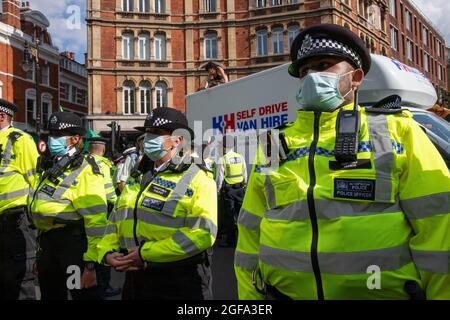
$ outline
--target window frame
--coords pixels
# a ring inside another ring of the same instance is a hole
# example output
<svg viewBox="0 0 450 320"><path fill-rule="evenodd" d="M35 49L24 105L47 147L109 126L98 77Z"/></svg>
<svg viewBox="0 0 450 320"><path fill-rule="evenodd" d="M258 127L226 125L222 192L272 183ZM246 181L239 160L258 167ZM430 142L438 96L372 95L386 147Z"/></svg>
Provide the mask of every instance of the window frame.
<svg viewBox="0 0 450 320"><path fill-rule="evenodd" d="M204 12L207 13L216 13L218 8L217 7L217 0L203 0L204 8Z"/></svg>
<svg viewBox="0 0 450 320"><path fill-rule="evenodd" d="M152 102L151 85L149 81L145 80L140 82L139 87L139 114L143 115L147 115L151 113L152 107Z"/></svg>
<svg viewBox="0 0 450 320"><path fill-rule="evenodd" d="M257 51L256 49L257 56L261 57L269 55L268 54L268 33L267 29L261 29L256 32L257 44ZM261 39L261 43L262 47L260 47L260 41Z"/></svg>
<svg viewBox="0 0 450 320"><path fill-rule="evenodd" d="M165 33L158 33L154 35L154 57L155 61L165 61L167 60L167 56L166 47L167 37ZM158 45L159 42L159 47Z"/></svg>
<svg viewBox="0 0 450 320"><path fill-rule="evenodd" d="M133 61L134 59L134 34L131 32L124 32L122 35L122 59L125 60Z"/></svg>
<svg viewBox="0 0 450 320"><path fill-rule="evenodd" d="M136 89L134 83L131 81L125 81L123 84L123 114L126 115L134 115L136 111L135 109L136 105L135 106L136 100ZM128 108L128 113L127 111Z"/></svg>
<svg viewBox="0 0 450 320"><path fill-rule="evenodd" d="M213 60L218 58L218 38L216 33L215 33L210 32L205 34L204 39L204 54L205 60ZM208 42L209 44L209 51L208 48Z"/></svg>
<svg viewBox="0 0 450 320"><path fill-rule="evenodd" d="M300 27L297 25L292 25L288 27L288 45L289 49L291 48L292 44L296 37L299 33L300 31ZM294 28L296 29L294 33L293 31L293 27ZM292 35L292 39L291 37Z"/></svg>
<svg viewBox="0 0 450 320"><path fill-rule="evenodd" d="M272 41L272 51L274 55L280 54L284 54L284 31L282 27L276 27L271 30Z"/></svg>
<svg viewBox="0 0 450 320"><path fill-rule="evenodd" d="M140 33L138 36L138 60L142 61L146 61L150 60L150 35L147 33Z"/></svg>
<svg viewBox="0 0 450 320"><path fill-rule="evenodd" d="M168 88L167 84L163 81L158 81L155 85L155 107L158 108L164 107L168 107Z"/></svg>
<svg viewBox="0 0 450 320"><path fill-rule="evenodd" d="M157 14L165 14L166 12L166 5L165 0L154 0L154 13Z"/></svg>
<svg viewBox="0 0 450 320"><path fill-rule="evenodd" d="M122 11L125 12L134 12L134 0L122 0Z"/></svg>
<svg viewBox="0 0 450 320"><path fill-rule="evenodd" d="M398 30L393 26L391 24L390 28L391 28L390 32L391 42L391 48L398 52L399 52ZM395 47L393 46L395 43Z"/></svg>
<svg viewBox="0 0 450 320"><path fill-rule="evenodd" d="M138 3L139 9L139 13L150 13L150 0L139 0L139 5Z"/></svg>

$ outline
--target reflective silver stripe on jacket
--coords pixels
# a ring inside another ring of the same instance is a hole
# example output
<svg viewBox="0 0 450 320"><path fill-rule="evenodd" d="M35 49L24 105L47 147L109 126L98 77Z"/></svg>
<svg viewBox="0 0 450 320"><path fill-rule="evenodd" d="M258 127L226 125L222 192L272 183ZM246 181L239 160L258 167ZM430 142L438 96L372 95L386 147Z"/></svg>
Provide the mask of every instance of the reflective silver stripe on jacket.
<svg viewBox="0 0 450 320"><path fill-rule="evenodd" d="M44 214L38 213L32 213L32 216L34 220L39 220L54 219L54 218L68 221L77 220L80 218L79 214L76 212L63 212L61 213L57 213L53 214L49 213Z"/></svg>
<svg viewBox="0 0 450 320"><path fill-rule="evenodd" d="M180 247L187 255L192 256L196 254L200 253L200 251L192 240L182 232L178 230L177 230L173 237L172 238Z"/></svg>
<svg viewBox="0 0 450 320"><path fill-rule="evenodd" d="M400 200L400 205L406 214L408 218L412 220L426 218L442 214L446 214L450 213L450 192L445 192L443 193L433 194L410 199L406 199Z"/></svg>
<svg viewBox="0 0 450 320"><path fill-rule="evenodd" d="M0 200L8 200L16 198L27 195L29 192L29 188L24 188L26 189L21 189L16 191L5 193L0 193Z"/></svg>
<svg viewBox="0 0 450 320"><path fill-rule="evenodd" d="M171 196L165 203L161 213L172 216L174 215L176 207L178 203L182 198L185 194L187 190L189 185L192 181L197 173L198 173L200 169L196 164L192 164L177 184Z"/></svg>
<svg viewBox="0 0 450 320"><path fill-rule="evenodd" d="M444 274L450 274L450 251L435 251L415 250L411 250L414 262L419 269L430 272Z"/></svg>
<svg viewBox="0 0 450 320"><path fill-rule="evenodd" d="M240 267L251 271L255 270L258 266L259 256L258 254L250 254L241 252L236 250L235 252L235 256L234 263L235 265Z"/></svg>
<svg viewBox="0 0 450 320"><path fill-rule="evenodd" d="M275 190L270 178L270 175L265 175L265 187L266 195L269 207L271 208L275 208L276 207L276 203Z"/></svg>
<svg viewBox="0 0 450 320"><path fill-rule="evenodd" d="M371 146L374 154L374 164L376 173L375 202L390 202L392 193L392 176L394 160L394 153L388 127L387 118L385 114L368 114L368 122Z"/></svg>
<svg viewBox="0 0 450 320"><path fill-rule="evenodd" d="M238 224L245 227L246 228L252 230L259 230L262 219L261 217L251 213L242 208L241 208L238 219Z"/></svg>
<svg viewBox="0 0 450 320"><path fill-rule="evenodd" d="M54 200L55 199L60 199L66 190L69 189L74 182L78 176L88 164L88 163L84 158L82 165L67 176L57 188L53 195Z"/></svg>
<svg viewBox="0 0 450 320"><path fill-rule="evenodd" d="M377 250L354 252L339 252L327 253L319 252L318 255L319 266L322 273L337 274L366 274L368 266L376 265L383 271L391 271L396 270L411 262L412 259L408 244L404 244L399 246ZM268 247L269 246L260 245L260 260L266 264L279 268L295 272L313 272L310 252L304 252L290 251Z"/></svg>
<svg viewBox="0 0 450 320"><path fill-rule="evenodd" d="M380 214L402 212L398 202L391 204L387 203L357 202L341 200L334 200L316 199L315 202L316 214L319 219L333 219L345 216L350 217L375 215ZM264 216L265 218L273 220L286 221L297 221L310 220L307 200L301 200L283 207L271 210L266 210Z"/></svg>
<svg viewBox="0 0 450 320"><path fill-rule="evenodd" d="M108 226L100 226L98 227L85 227L86 235L88 236L97 237L101 237L109 233L106 232L109 231L107 227Z"/></svg>
<svg viewBox="0 0 450 320"><path fill-rule="evenodd" d="M98 205L94 206L85 208L81 208L77 209L77 212L81 215L94 215L102 213L107 213L107 206L105 205Z"/></svg>

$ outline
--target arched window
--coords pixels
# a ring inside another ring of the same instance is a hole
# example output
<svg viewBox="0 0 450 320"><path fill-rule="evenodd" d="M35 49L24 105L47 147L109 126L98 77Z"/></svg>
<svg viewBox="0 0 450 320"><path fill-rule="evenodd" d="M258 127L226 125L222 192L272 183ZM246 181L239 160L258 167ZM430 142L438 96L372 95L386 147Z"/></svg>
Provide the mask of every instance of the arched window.
<svg viewBox="0 0 450 320"><path fill-rule="evenodd" d="M273 54L282 54L284 51L284 47L283 30L281 27L277 27L272 29L272 38L273 50Z"/></svg>
<svg viewBox="0 0 450 320"><path fill-rule="evenodd" d="M154 9L156 14L161 14L165 13L165 0L154 0Z"/></svg>
<svg viewBox="0 0 450 320"><path fill-rule="evenodd" d="M149 5L150 5L149 1L151 0L139 0L139 12L144 13L149 13L150 11Z"/></svg>
<svg viewBox="0 0 450 320"><path fill-rule="evenodd" d="M163 107L167 107L167 84L163 81L158 81L155 86L156 98L156 107L158 108Z"/></svg>
<svg viewBox="0 0 450 320"><path fill-rule="evenodd" d="M135 113L135 85L133 81L128 80L124 82L123 87L123 98L124 110L124 114L129 115L130 115Z"/></svg>
<svg viewBox="0 0 450 320"><path fill-rule="evenodd" d="M264 8L265 6L265 0L255 0L255 4L256 8Z"/></svg>
<svg viewBox="0 0 450 320"><path fill-rule="evenodd" d="M155 60L159 61L163 60L166 60L166 35L163 33L156 33L154 37L154 50Z"/></svg>
<svg viewBox="0 0 450 320"><path fill-rule="evenodd" d="M299 26L297 25L292 25L288 27L288 40L289 48L291 48L292 43L299 33Z"/></svg>
<svg viewBox="0 0 450 320"><path fill-rule="evenodd" d="M266 29L262 29L257 31L257 55L260 56L264 56L268 54L268 33Z"/></svg>
<svg viewBox="0 0 450 320"><path fill-rule="evenodd" d="M139 84L140 104L140 113L143 114L150 114L152 109L151 104L151 86L149 81L141 81L140 86Z"/></svg>
<svg viewBox="0 0 450 320"><path fill-rule="evenodd" d="M134 0L122 0L122 10L125 12L133 12L134 10L134 6L133 4Z"/></svg>
<svg viewBox="0 0 450 320"><path fill-rule="evenodd" d="M126 32L122 34L122 58L125 60L133 60L134 58L134 37L133 33L129 32Z"/></svg>
<svg viewBox="0 0 450 320"><path fill-rule="evenodd" d="M150 58L150 38L148 33L140 33L138 36L138 59L141 60L149 60Z"/></svg>
<svg viewBox="0 0 450 320"><path fill-rule="evenodd" d="M211 32L212 33L207 33L205 36L204 42L205 50L205 59L209 60L210 59L217 59L217 51L218 53L217 46L217 36L216 34Z"/></svg>
<svg viewBox="0 0 450 320"><path fill-rule="evenodd" d="M36 93L34 89L27 89L25 93L25 97L26 115L26 123L32 125L34 125L36 117Z"/></svg>

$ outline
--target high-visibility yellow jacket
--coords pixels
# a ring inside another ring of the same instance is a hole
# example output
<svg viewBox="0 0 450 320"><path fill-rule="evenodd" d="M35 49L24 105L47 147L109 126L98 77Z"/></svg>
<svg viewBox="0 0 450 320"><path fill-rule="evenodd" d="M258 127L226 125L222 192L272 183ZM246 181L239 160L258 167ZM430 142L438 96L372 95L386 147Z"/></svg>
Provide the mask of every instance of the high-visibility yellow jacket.
<svg viewBox="0 0 450 320"><path fill-rule="evenodd" d="M10 127L0 133L1 156L0 165L0 214L8 209L27 205L27 197L37 178L36 170L37 162L39 156L36 145L31 136L16 128Z"/></svg>
<svg viewBox="0 0 450 320"><path fill-rule="evenodd" d="M238 223L239 235L235 259L235 270L238 281L239 298L244 299L258 299L264 297L252 284L252 272L258 268L263 281L293 299L410 299L403 287L407 280L415 281L425 290L428 299L450 299L449 259L450 255L450 177L448 169L436 149L407 111L390 115L369 113L362 109L358 151L359 168L344 168L336 166L334 152L337 111L329 113L298 112L296 121L284 129L290 153L287 160L269 174L265 174L265 168L254 165Z"/></svg>
<svg viewBox="0 0 450 320"><path fill-rule="evenodd" d="M75 168L69 168L58 178L59 182L57 185L47 178L39 182L36 188L36 192L29 197L29 207L35 226L42 232L47 232L53 229L63 227L65 224L83 219L84 226L86 234L88 247L83 257L84 261L97 261L97 244L107 231L106 227L108 223L107 218L107 205L105 191L104 178L100 171L96 174L93 167L85 158L89 156L84 156L81 165Z"/></svg>
<svg viewBox="0 0 450 320"><path fill-rule="evenodd" d="M226 183L231 185L241 183L244 181L244 169L245 163L244 159L241 154L231 151L226 154L223 157L224 175L224 179Z"/></svg>
<svg viewBox="0 0 450 320"><path fill-rule="evenodd" d="M105 189L106 193L106 197L108 204L113 205L114 205L117 200L117 195L112 181L111 172L112 168L112 164L110 160L104 157L98 155L92 154L92 155L95 159L101 170L104 178Z"/></svg>
<svg viewBox="0 0 450 320"><path fill-rule="evenodd" d="M110 217L111 227L115 232L104 237L98 245L100 263L103 259L106 253L123 249L129 250L139 246L141 257L148 262L172 262L182 260L205 251L213 245L217 234L217 193L215 183L210 172L202 169L197 164L193 164L183 172L174 172L168 169L157 173L139 196L140 184L134 179L129 179Z"/></svg>

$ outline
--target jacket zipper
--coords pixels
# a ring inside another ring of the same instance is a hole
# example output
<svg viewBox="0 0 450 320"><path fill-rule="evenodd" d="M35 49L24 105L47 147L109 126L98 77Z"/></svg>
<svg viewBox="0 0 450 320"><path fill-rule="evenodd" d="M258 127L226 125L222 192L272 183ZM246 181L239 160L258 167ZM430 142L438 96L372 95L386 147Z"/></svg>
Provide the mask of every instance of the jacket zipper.
<svg viewBox="0 0 450 320"><path fill-rule="evenodd" d="M315 208L314 194L313 193L316 182L316 178L314 162L315 154L318 142L319 134L319 121L321 113L316 111L314 114L314 136L313 141L310 148L309 155L309 162L308 169L309 167L310 184L307 191L307 197L309 212L310 219L312 227L311 261L316 282L317 292L318 296L318 300L324 300L324 296L321 276L319 264L318 259L318 254L317 250L318 244L318 227L317 216Z"/></svg>

